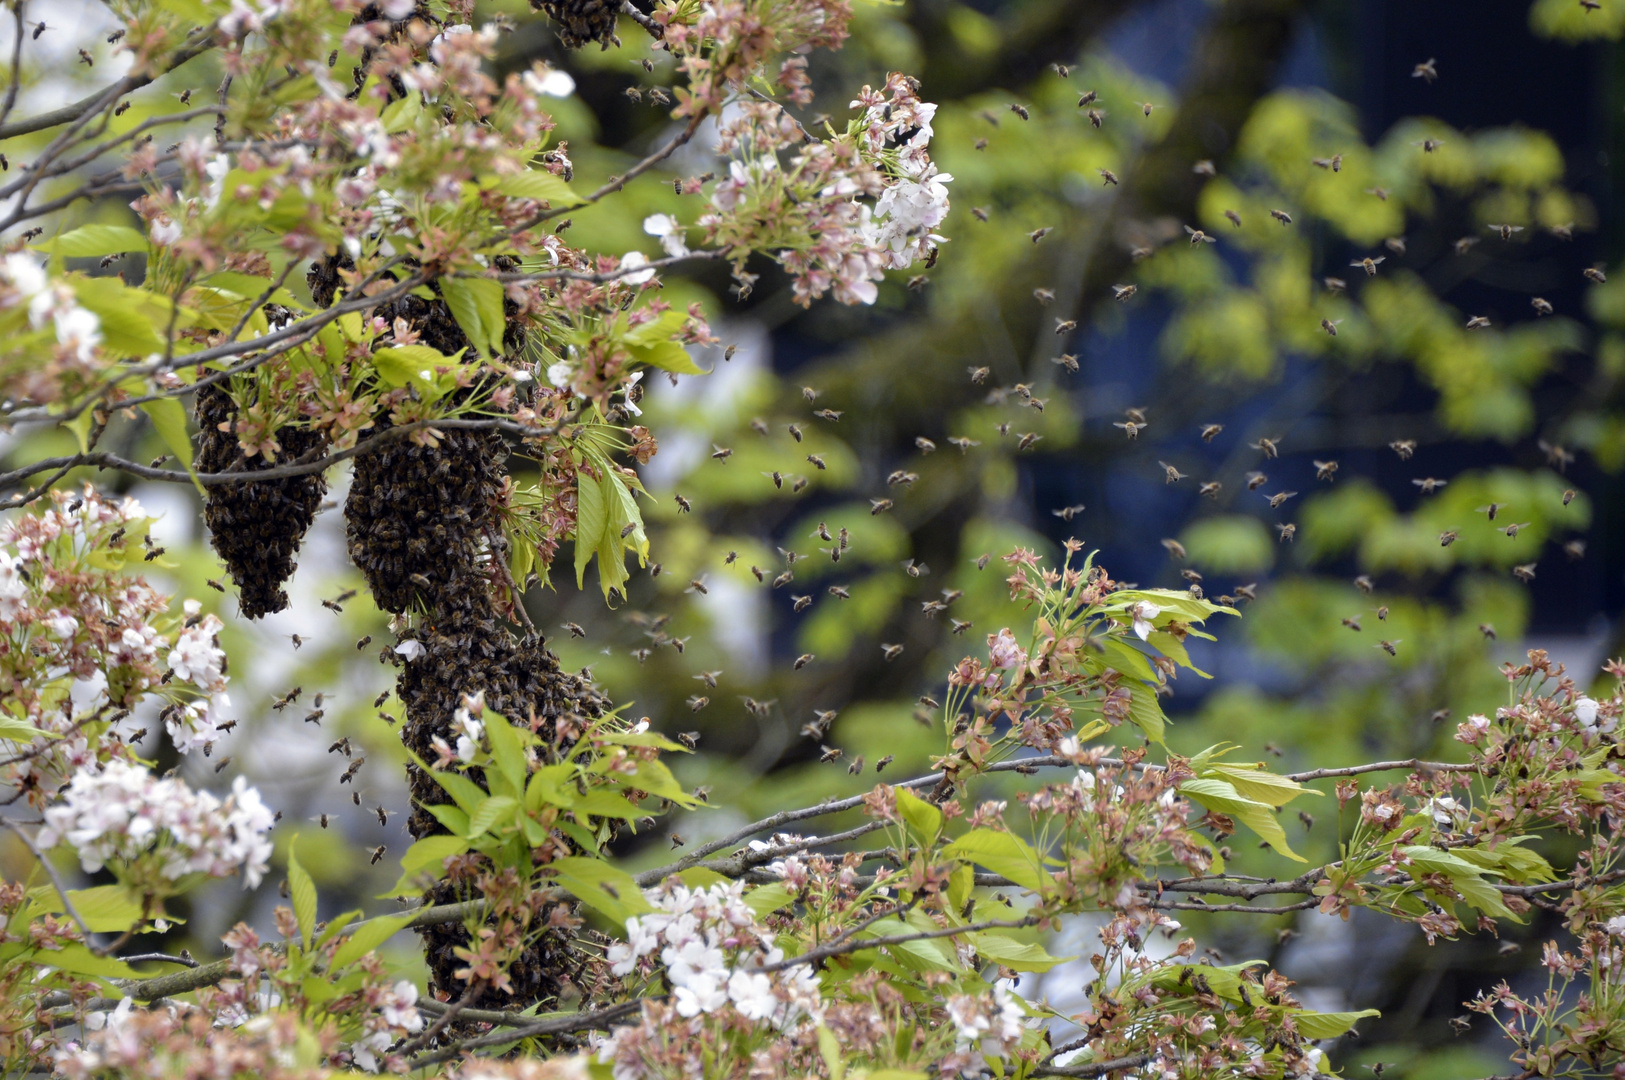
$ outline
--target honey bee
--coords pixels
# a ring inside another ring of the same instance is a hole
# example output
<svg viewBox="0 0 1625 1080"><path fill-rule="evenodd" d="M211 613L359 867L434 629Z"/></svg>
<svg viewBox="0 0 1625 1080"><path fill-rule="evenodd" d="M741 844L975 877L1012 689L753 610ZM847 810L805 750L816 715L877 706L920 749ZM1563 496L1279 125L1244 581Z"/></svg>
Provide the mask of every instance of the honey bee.
<svg viewBox="0 0 1625 1080"><path fill-rule="evenodd" d="M1028 237L1032 244L1036 244L1053 231L1054 226L1041 227L1028 233Z"/></svg>
<svg viewBox="0 0 1625 1080"><path fill-rule="evenodd" d="M1079 369L1077 358L1074 354L1063 354L1059 356L1051 358L1051 362L1059 366L1072 373L1076 373Z"/></svg>
<svg viewBox="0 0 1625 1080"><path fill-rule="evenodd" d="M1491 327L1491 320L1485 316L1470 316L1465 324L1465 328L1469 330L1483 328Z"/></svg>
<svg viewBox="0 0 1625 1080"><path fill-rule="evenodd" d="M992 559L991 553L984 553L974 560L976 566L978 570L984 570L988 566Z"/></svg>
<svg viewBox="0 0 1625 1080"><path fill-rule="evenodd" d="M803 595L805 596L792 595L793 607L794 613L801 613L812 604L812 595Z"/></svg>
<svg viewBox="0 0 1625 1080"><path fill-rule="evenodd" d="M815 655L811 653L804 653L797 657L793 664L793 670L799 670L816 659Z"/></svg>
<svg viewBox="0 0 1625 1080"><path fill-rule="evenodd" d="M795 575L793 570L787 570L774 578L771 587L775 589L780 588L794 580Z"/></svg>
<svg viewBox="0 0 1625 1080"><path fill-rule="evenodd" d="M1267 497L1268 501L1272 509L1278 508L1288 500L1298 494L1296 491L1283 491Z"/></svg>
<svg viewBox="0 0 1625 1080"><path fill-rule="evenodd" d="M1362 629L1358 615L1350 617L1346 617L1342 619L1342 625L1354 631L1358 632Z"/></svg>
<svg viewBox="0 0 1625 1080"><path fill-rule="evenodd" d="M881 648L884 659L888 662L894 660L903 653L905 646L902 644L896 644L882 643Z"/></svg>
<svg viewBox="0 0 1625 1080"><path fill-rule="evenodd" d="M1210 481L1200 484L1198 491L1201 496L1217 500L1222 492L1223 484L1217 481Z"/></svg>
<svg viewBox="0 0 1625 1080"><path fill-rule="evenodd" d="M1259 471L1251 471L1246 474L1244 478L1249 491L1255 490L1269 481L1267 475Z"/></svg>
<svg viewBox="0 0 1625 1080"><path fill-rule="evenodd" d="M1576 496L1576 492L1572 489L1567 489L1563 492L1562 499L1562 503L1565 507L1570 504Z"/></svg>
<svg viewBox="0 0 1625 1080"><path fill-rule="evenodd" d="M1387 237L1383 242L1386 248L1397 256L1405 256L1407 248L1407 242L1405 236ZM1476 237L1472 242L1476 242Z"/></svg>
<svg viewBox="0 0 1625 1080"><path fill-rule="evenodd" d="M1117 177L1111 170L1103 168L1098 168L1097 171L1103 180L1103 186L1112 185L1119 185L1119 181Z"/></svg>
<svg viewBox="0 0 1625 1080"><path fill-rule="evenodd" d="M1069 522L1078 514L1084 511L1086 508L1084 504L1076 504L1076 505L1052 510L1053 516Z"/></svg>
<svg viewBox="0 0 1625 1080"><path fill-rule="evenodd" d="M1513 234L1524 231L1524 227L1515 225L1505 224L1489 224L1486 226L1490 231L1498 233L1503 241L1510 241Z"/></svg>
<svg viewBox="0 0 1625 1080"><path fill-rule="evenodd" d="M919 479L918 474L902 470L897 470L888 475L887 482L887 486L910 485Z"/></svg>
<svg viewBox="0 0 1625 1080"><path fill-rule="evenodd" d="M1607 279L1604 270L1599 267L1590 267L1582 271L1584 277L1596 283L1606 283Z"/></svg>
<svg viewBox="0 0 1625 1080"><path fill-rule="evenodd" d="M680 494L674 494L674 499L678 507L680 512L685 513L691 512L692 508L690 501Z"/></svg>
<svg viewBox="0 0 1625 1080"><path fill-rule="evenodd" d="M1439 540L1441 547L1448 547L1458 538L1459 534L1457 530L1453 529L1443 531L1439 535Z"/></svg>
<svg viewBox="0 0 1625 1080"><path fill-rule="evenodd" d="M1413 455L1417 445L1415 440L1396 440L1389 443L1389 448L1393 450L1401 460L1409 460Z"/></svg>
<svg viewBox="0 0 1625 1080"><path fill-rule="evenodd" d="M1184 229L1190 237L1190 243L1193 247L1198 244L1205 243L1211 244L1216 243L1216 239L1210 236L1201 230L1193 228L1185 224Z"/></svg>
<svg viewBox="0 0 1625 1080"><path fill-rule="evenodd" d="M1185 547L1177 540L1169 538L1164 538L1160 542L1171 558L1182 560L1188 556Z"/></svg>
<svg viewBox="0 0 1625 1080"><path fill-rule="evenodd" d="M1020 433L1016 448L1018 452L1026 451L1043 438L1041 434L1033 432Z"/></svg>
<svg viewBox="0 0 1625 1080"><path fill-rule="evenodd" d="M381 844L371 851L370 865L375 865L383 858L387 851L387 846Z"/></svg>
<svg viewBox="0 0 1625 1080"><path fill-rule="evenodd" d="M839 599L850 599L850 592L845 588L840 586L832 585L828 587L828 594Z"/></svg>
<svg viewBox="0 0 1625 1080"><path fill-rule="evenodd" d="M1567 557L1572 561L1578 561L1584 558L1587 543L1582 539L1576 538L1564 543L1563 549Z"/></svg>
<svg viewBox="0 0 1625 1080"><path fill-rule="evenodd" d="M1430 57L1427 61L1416 64L1411 74L1412 78L1421 78L1430 84L1438 78L1435 58Z"/></svg>
<svg viewBox="0 0 1625 1080"><path fill-rule="evenodd" d="M988 378L991 368L986 366L978 367L973 366L966 368L970 376L970 380L973 385L978 385L984 382Z"/></svg>
<svg viewBox="0 0 1625 1080"><path fill-rule="evenodd" d="M1242 228L1242 221L1240 215L1232 209L1227 209L1223 211L1223 216L1236 228Z"/></svg>
<svg viewBox="0 0 1625 1080"><path fill-rule="evenodd" d="M1395 639L1391 641L1386 639L1379 641L1375 647L1387 652L1391 656L1397 656L1397 645L1401 643L1403 639Z"/></svg>
<svg viewBox="0 0 1625 1080"><path fill-rule="evenodd" d="M1336 295L1345 291L1347 287L1346 281L1340 278L1328 276L1323 279L1323 283L1329 294Z"/></svg>
<svg viewBox="0 0 1625 1080"><path fill-rule="evenodd" d="M1317 460L1313 462L1316 469L1316 480L1325 480L1331 483L1339 467L1338 461L1321 461Z"/></svg>
<svg viewBox="0 0 1625 1080"><path fill-rule="evenodd" d="M367 635L357 640L355 648L358 652L364 649L371 643L372 639L371 635Z"/></svg>
<svg viewBox="0 0 1625 1080"><path fill-rule="evenodd" d="M1541 297L1532 297L1531 304L1537 315L1537 317L1542 316L1552 315L1554 311L1553 307L1548 301Z"/></svg>
<svg viewBox="0 0 1625 1080"><path fill-rule="evenodd" d="M1328 169L1334 172L1340 172L1342 161L1342 154L1337 154L1330 158L1313 158L1311 163L1323 169Z"/></svg>
<svg viewBox="0 0 1625 1080"><path fill-rule="evenodd" d="M343 784L351 781L365 763L365 757L356 757L340 777L339 783Z"/></svg>
<svg viewBox="0 0 1625 1080"><path fill-rule="evenodd" d="M798 425L791 423L786 426L788 431L798 444L803 441L803 434Z"/></svg>
<svg viewBox="0 0 1625 1080"><path fill-rule="evenodd" d="M1174 466L1166 462L1159 460L1158 464L1164 470L1165 484L1172 484L1188 477L1183 473Z"/></svg>
<svg viewBox="0 0 1625 1080"><path fill-rule="evenodd" d="M1137 293L1137 286L1133 284L1119 284L1112 286L1113 299L1119 302L1125 302Z"/></svg>
<svg viewBox="0 0 1625 1080"><path fill-rule="evenodd" d="M871 504L871 515L875 516L890 510L894 505L893 500L886 498L872 499L869 500Z"/></svg>
<svg viewBox="0 0 1625 1080"><path fill-rule="evenodd" d="M302 691L302 687L296 686L285 695L273 702L272 708L276 711L280 711L297 700Z"/></svg>
<svg viewBox="0 0 1625 1080"><path fill-rule="evenodd" d="M1137 439L1138 434L1144 427L1148 425L1130 420L1123 422L1114 422L1113 426L1123 429L1130 440Z"/></svg>
<svg viewBox="0 0 1625 1080"><path fill-rule="evenodd" d="M1374 589L1374 582L1368 575L1359 575L1354 580L1355 585L1363 594L1370 595Z"/></svg>
<svg viewBox="0 0 1625 1080"><path fill-rule="evenodd" d="M1343 320L1330 320L1323 317L1320 323L1321 328L1331 336L1335 338L1338 334L1337 328Z"/></svg>
<svg viewBox="0 0 1625 1080"><path fill-rule="evenodd" d="M376 709L381 707L390 695L390 690L386 689L377 696L373 703L373 707Z"/></svg>
<svg viewBox="0 0 1625 1080"><path fill-rule="evenodd" d="M1290 542L1295 538L1296 523L1287 523L1285 524L1278 524L1275 526L1279 534L1278 542Z"/></svg>
<svg viewBox="0 0 1625 1080"><path fill-rule="evenodd" d="M1274 459L1278 457L1278 451L1279 437L1273 438L1261 438L1250 445L1254 448L1259 449L1267 459Z"/></svg>
<svg viewBox="0 0 1625 1080"><path fill-rule="evenodd" d="M989 216L988 212L985 208L977 207L972 207L972 213L979 221L986 222Z"/></svg>
<svg viewBox="0 0 1625 1080"><path fill-rule="evenodd" d="M1536 575L1535 571L1536 563L1532 563L1517 565L1512 568L1513 575L1526 584L1532 582Z"/></svg>
<svg viewBox="0 0 1625 1080"><path fill-rule="evenodd" d="M1425 153L1433 153L1446 141L1428 138L1414 142L1413 145L1418 145L1422 147Z"/></svg>
<svg viewBox="0 0 1625 1080"><path fill-rule="evenodd" d="M1530 527L1531 523L1525 523L1509 524L1501 530L1510 538L1516 538L1517 534L1523 529Z"/></svg>
<svg viewBox="0 0 1625 1080"><path fill-rule="evenodd" d="M1104 114L1101 110L1095 109L1089 109L1086 114L1087 117L1092 126L1097 129L1101 128L1103 124Z"/></svg>
<svg viewBox="0 0 1625 1080"><path fill-rule="evenodd" d="M1291 225L1293 220L1289 213L1280 209L1270 209L1270 216L1282 224L1283 227Z"/></svg>
<svg viewBox="0 0 1625 1080"><path fill-rule="evenodd" d="M1010 111L1014 113L1025 121L1030 120L1029 110L1023 105L1013 103L1008 106Z"/></svg>
<svg viewBox="0 0 1625 1080"><path fill-rule="evenodd" d="M1448 481L1443 479L1428 477L1429 478L1413 479L1412 483L1419 488L1421 494L1426 495L1434 494L1439 489L1447 485Z"/></svg>
<svg viewBox="0 0 1625 1080"><path fill-rule="evenodd" d="M731 448L725 448L713 443L713 449L712 458L723 462L730 458L733 452Z"/></svg>
<svg viewBox="0 0 1625 1080"><path fill-rule="evenodd" d="M1094 90L1089 90L1082 93L1076 106L1081 108L1087 105L1095 103L1098 99L1098 92Z"/></svg>
<svg viewBox="0 0 1625 1080"><path fill-rule="evenodd" d="M1377 266L1385 261L1386 256L1378 256L1374 258L1368 256L1357 260L1351 261L1350 266L1363 268L1368 276L1375 276L1377 272Z"/></svg>
<svg viewBox="0 0 1625 1080"><path fill-rule="evenodd" d="M837 760L843 755L843 751L838 748L834 748L824 745L820 745L820 763L831 763Z"/></svg>

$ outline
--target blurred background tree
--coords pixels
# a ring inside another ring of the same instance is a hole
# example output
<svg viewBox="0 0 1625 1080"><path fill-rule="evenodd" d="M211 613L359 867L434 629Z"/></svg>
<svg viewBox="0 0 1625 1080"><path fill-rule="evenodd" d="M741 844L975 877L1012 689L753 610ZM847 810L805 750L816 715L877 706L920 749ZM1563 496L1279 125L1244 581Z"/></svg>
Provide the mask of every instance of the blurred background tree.
<svg viewBox="0 0 1625 1080"><path fill-rule="evenodd" d="M671 846L722 834L748 814L871 786L882 761L918 761L939 744L919 699L939 693L961 641L1016 623L998 556L1078 536L1119 579L1239 598L1245 617L1190 653L1212 679L1183 678L1169 701L1171 750L1191 754L1221 740L1274 748L1279 768L1453 753L1450 721L1505 701L1496 663L1543 647L1584 679L1622 651L1625 286L1605 272L1624 239L1612 212L1625 0L1452 0L1422 6L1391 0L913 0L861 7L848 48L809 57L825 94L796 116L811 128L891 70L919 72L953 199L941 260L919 278L888 281L872 307L796 306L787 277L768 264L745 295L716 263L664 282L670 302L702 301L724 344L696 358L712 375L651 386L642 406L662 448L645 473L653 558L616 610L561 575L527 602L553 649L665 731L693 732L700 748L681 778L730 795L730 811L680 815L667 835L629 838L624 855L656 864ZM371 661L389 632L364 592L332 613L228 622L241 723L225 754L304 825L303 856L336 906L388 887L383 865L369 878L367 851L406 843L394 706L372 704L391 676ZM1402 1062L1414 1077L1496 1070L1498 1043L1450 1024L1462 1001L1499 978L1529 979L1535 950L1475 937L1426 950L1418 933L1360 913L1347 924L1309 914L1195 929L1225 957L1265 956L1302 982L1309 1006L1384 1011L1351 1060ZM636 32L621 47L565 53L549 30L530 20L505 38L498 77L543 58L575 79L554 111L584 189L616 174L677 131L657 90L671 79ZM597 250L659 250L645 217L699 213L670 181L715 169L710 121L665 171L630 185L622 202L575 212L571 228ZM219 576L190 490L140 486L142 501L169 512L160 529L182 590ZM336 514L346 479L334 474L334 493L304 549L293 612L356 586ZM188 930L206 941L247 913L225 888ZM1310 860L1335 857L1335 821L1305 818L1293 842ZM346 736L372 763L345 792L329 744ZM1082 979L1065 965L1027 987L1062 1003ZM7 464L59 450L38 438L6 444ZM298 722L316 692L325 696L320 724ZM123 221L122 200L81 213ZM299 685L298 707L270 708ZM1558 932L1534 919L1529 940Z"/></svg>

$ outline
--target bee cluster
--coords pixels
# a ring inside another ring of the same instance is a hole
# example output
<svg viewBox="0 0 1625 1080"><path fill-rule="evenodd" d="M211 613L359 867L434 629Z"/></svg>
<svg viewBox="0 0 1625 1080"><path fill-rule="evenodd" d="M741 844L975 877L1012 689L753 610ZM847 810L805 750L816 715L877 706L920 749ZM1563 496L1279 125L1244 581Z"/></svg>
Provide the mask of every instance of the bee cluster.
<svg viewBox="0 0 1625 1080"><path fill-rule="evenodd" d="M295 570L294 557L328 487L320 472L306 475L212 486L208 491L203 511L212 543L239 588L241 612L251 619L284 609L289 602L283 586ZM196 407L201 439L195 465L202 472L246 471L247 476L272 466L262 455L244 458L232 429L238 410L229 395L215 384L197 391ZM290 426L277 433L284 460L294 460L325 445L324 433Z"/></svg>
<svg viewBox="0 0 1625 1080"><path fill-rule="evenodd" d="M606 49L617 41L615 33L621 8L620 0L530 0L531 8L546 14L558 24L559 37L566 48L578 48L595 41Z"/></svg>

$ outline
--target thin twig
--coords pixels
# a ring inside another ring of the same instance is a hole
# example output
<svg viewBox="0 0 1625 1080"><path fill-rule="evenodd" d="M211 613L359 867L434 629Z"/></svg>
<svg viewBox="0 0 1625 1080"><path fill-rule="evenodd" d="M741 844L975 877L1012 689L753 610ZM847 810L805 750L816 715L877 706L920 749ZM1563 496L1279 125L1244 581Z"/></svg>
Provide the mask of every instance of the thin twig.
<svg viewBox="0 0 1625 1080"><path fill-rule="evenodd" d="M11 64L11 75L3 105L0 105L0 129L4 129L5 123L14 108L19 93L21 78L21 56L25 34L25 23L26 0L15 0L14 7L15 29L15 38Z"/></svg>
<svg viewBox="0 0 1625 1080"><path fill-rule="evenodd" d="M65 912L70 916L81 932L85 943L91 952L99 956L106 954L94 944L92 932L76 910L68 894L68 890L54 867L29 836L16 824L9 820L0 819L0 823L14 833L41 865L62 902Z"/></svg>
<svg viewBox="0 0 1625 1080"><path fill-rule="evenodd" d="M504 1046L517 1041L538 1036L584 1030L607 1030L611 1022L641 1008L643 1002L655 998L641 998L590 1012L583 1012L542 1020L511 1030L494 1032L458 1042L411 1060L409 1064L413 1071L462 1056L466 1051L493 1046Z"/></svg>
<svg viewBox="0 0 1625 1080"><path fill-rule="evenodd" d="M1048 1076L1086 1078L1096 1078L1105 1076L1110 1073L1135 1069L1145 1065L1152 1060L1151 1055L1139 1054L1096 1063L1062 1066L1039 1065L1031 1074L1036 1077Z"/></svg>
<svg viewBox="0 0 1625 1080"><path fill-rule="evenodd" d="M457 1018L459 1014L469 1007L477 996L485 988L485 980L474 977L470 982L464 994L441 1014L430 1027L392 1052L402 1055L409 1055L428 1045Z"/></svg>
<svg viewBox="0 0 1625 1080"><path fill-rule="evenodd" d="M9 124L0 123L0 141L73 122L105 105L110 96L114 100L148 84L161 74L166 74L213 47L213 36L211 28L205 28L204 36L193 44L185 46L172 57L161 73L127 76L118 82L66 106Z"/></svg>
<svg viewBox="0 0 1625 1080"><path fill-rule="evenodd" d="M1017 920L991 920L954 927L937 928L933 930L847 941L840 944L820 947L790 958L758 967L742 969L750 973L770 973L805 964L814 964L834 956L871 949L959 935L988 929L1029 927L1035 925L1040 921L1038 916L1027 916Z"/></svg>

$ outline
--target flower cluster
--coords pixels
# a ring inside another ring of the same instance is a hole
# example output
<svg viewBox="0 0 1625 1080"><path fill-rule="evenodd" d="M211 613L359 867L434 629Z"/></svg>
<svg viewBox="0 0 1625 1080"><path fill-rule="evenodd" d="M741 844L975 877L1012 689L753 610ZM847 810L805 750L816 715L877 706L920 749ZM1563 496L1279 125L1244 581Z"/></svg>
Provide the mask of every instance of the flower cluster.
<svg viewBox="0 0 1625 1080"><path fill-rule="evenodd" d="M54 338L51 363L41 363L37 357L13 370L10 364L0 363L0 395L39 402L55 401L96 368L99 347L103 341L100 318L95 312L81 305L72 287L66 281L52 281L35 255L18 251L0 257L0 323L21 333L49 331ZM11 310L26 314L19 325L6 317Z"/></svg>
<svg viewBox="0 0 1625 1080"><path fill-rule="evenodd" d="M802 964L768 974L754 969L779 963L785 958L743 900L743 882L693 889L671 881L648 894L658 912L627 920L628 942L612 945L606 955L614 975L627 976L657 956L673 991L677 1015L688 1018L730 1007L750 1021L765 1021L782 1032L805 1018L819 1016L818 978ZM603 1061L616 1060L613 1039L603 1052Z"/></svg>
<svg viewBox="0 0 1625 1080"><path fill-rule="evenodd" d="M164 1080L181 1075L200 1080L233 1080L252 1075L267 1080L319 1080L329 1074L317 1064L332 1035L310 1032L291 1014L262 1015L238 1027L216 1027L204 1011L177 1006L149 1011L128 1009L128 999L96 1030L89 1032L82 1043L70 1043L56 1054L55 1065L58 1074L71 1080Z"/></svg>
<svg viewBox="0 0 1625 1080"><path fill-rule="evenodd" d="M945 1061L940 1065L945 1073L980 1074L986 1067L984 1058L1005 1058L1015 1049L1024 1032L1025 1009L1006 984L1000 982L990 992L977 995L955 995L947 1000L946 1011L956 1033L956 1052L952 1060Z"/></svg>
<svg viewBox="0 0 1625 1080"><path fill-rule="evenodd" d="M191 873L223 878L241 870L245 888L256 888L269 866L273 815L241 775L224 801L208 792L195 792L177 778L158 778L146 769L115 758L98 771L80 770L62 792L62 801L44 810L45 825L37 839L45 850L64 842L77 850L82 867L88 874L109 866L126 882L155 894Z"/></svg>

